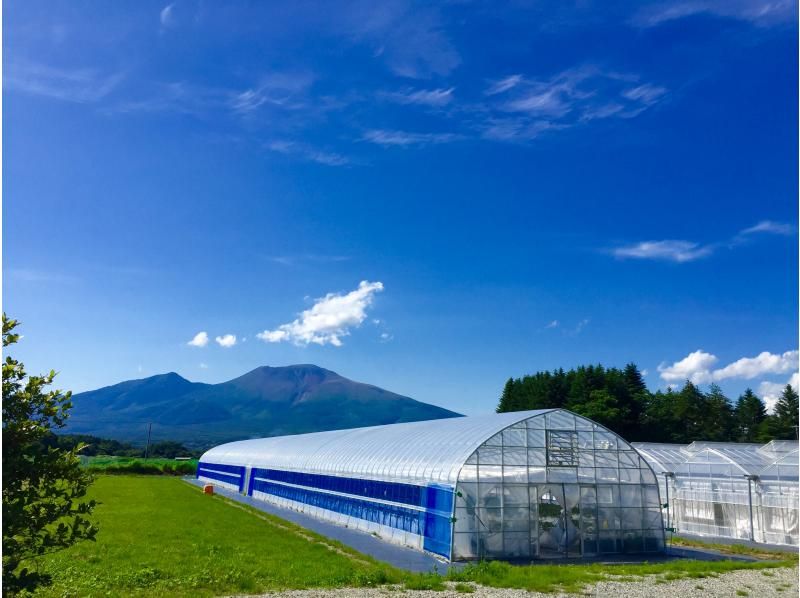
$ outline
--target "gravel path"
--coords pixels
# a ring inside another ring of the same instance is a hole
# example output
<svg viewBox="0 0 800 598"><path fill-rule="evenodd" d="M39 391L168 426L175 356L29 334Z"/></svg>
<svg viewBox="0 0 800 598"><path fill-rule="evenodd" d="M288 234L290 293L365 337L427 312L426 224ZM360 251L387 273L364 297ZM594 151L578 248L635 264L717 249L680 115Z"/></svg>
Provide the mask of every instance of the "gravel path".
<svg viewBox="0 0 800 598"><path fill-rule="evenodd" d="M722 598L760 597L764 596L794 598L798 595L798 568L782 568L766 570L741 570L714 577L665 581L652 576L636 582L601 582L587 589L585 596L624 598L662 598L666 596L685 598L689 597ZM264 594L260 598L382 598L402 597L407 598L463 598L469 596L476 598L569 598L574 594L545 594L520 590L489 588L476 585L474 593L459 593L454 590L454 584L448 584L448 590L439 592L429 591L412 591L389 587L370 589L309 590Z"/></svg>

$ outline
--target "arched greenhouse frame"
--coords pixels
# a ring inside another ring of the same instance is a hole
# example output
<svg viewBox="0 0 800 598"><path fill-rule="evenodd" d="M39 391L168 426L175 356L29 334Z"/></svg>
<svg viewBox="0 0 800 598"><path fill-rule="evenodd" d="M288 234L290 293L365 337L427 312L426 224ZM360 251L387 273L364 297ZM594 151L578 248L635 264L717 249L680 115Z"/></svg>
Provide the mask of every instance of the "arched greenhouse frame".
<svg viewBox="0 0 800 598"><path fill-rule="evenodd" d="M625 553L654 553L664 550L664 533L657 479L652 469L630 444L603 426L565 410L555 409L456 418L232 442L213 448L201 457L196 477L260 499L375 534L384 540L430 552L449 560L502 559L514 560L555 559Z"/></svg>
<svg viewBox="0 0 800 598"><path fill-rule="evenodd" d="M765 445L721 442L697 442L687 445L648 443L633 444L658 475L661 497L669 504L664 516L666 525L680 534L696 535L712 539L729 539L781 545L798 546L800 495L798 489L798 443L794 441L773 441Z"/></svg>

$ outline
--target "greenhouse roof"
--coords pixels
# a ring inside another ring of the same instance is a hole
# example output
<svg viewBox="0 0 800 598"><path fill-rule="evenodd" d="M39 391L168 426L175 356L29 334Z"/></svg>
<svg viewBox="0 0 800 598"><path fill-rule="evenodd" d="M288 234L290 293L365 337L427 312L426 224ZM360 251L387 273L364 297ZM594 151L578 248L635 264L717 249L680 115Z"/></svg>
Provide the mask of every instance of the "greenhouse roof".
<svg viewBox="0 0 800 598"><path fill-rule="evenodd" d="M231 442L211 449L202 456L201 460L216 463L278 468L335 475L345 474L390 480L419 480L455 483L462 466L479 445L506 428L529 418L547 415L564 420L563 427L575 426L576 417L564 410L536 410L405 423Z"/></svg>
<svg viewBox="0 0 800 598"><path fill-rule="evenodd" d="M709 442L700 441L688 445L657 443L632 443L633 447L649 462L658 475L668 472L679 475L703 477L704 473L733 476L753 476L766 475L769 468L776 464L797 466L798 452L798 443L791 441L774 441L766 445L743 443Z"/></svg>

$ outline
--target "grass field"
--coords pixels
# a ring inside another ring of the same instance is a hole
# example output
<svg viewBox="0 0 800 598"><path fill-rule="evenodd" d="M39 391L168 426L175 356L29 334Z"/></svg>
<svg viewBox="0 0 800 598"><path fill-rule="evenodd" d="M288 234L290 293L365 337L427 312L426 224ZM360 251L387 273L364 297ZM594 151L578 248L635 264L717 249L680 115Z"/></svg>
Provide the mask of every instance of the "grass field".
<svg viewBox="0 0 800 598"><path fill-rule="evenodd" d="M442 589L445 582L477 582L485 585L545 591L565 590L576 591L590 583L609 578L631 580L643 575L657 575L663 580L717 575L734 569L755 568L763 569L796 565L796 558L755 563L678 561L655 564L619 565L549 565L513 566L498 562L475 564L449 576L408 574L360 554L340 544L246 506L230 502L219 496L203 496L199 489L174 478L155 476L99 476L92 489L92 496L101 502L94 515L100 526L97 542L84 543L42 559L40 569L54 576L52 585L37 592L36 596L203 596L287 589L372 586L386 584L402 584L409 589Z"/></svg>

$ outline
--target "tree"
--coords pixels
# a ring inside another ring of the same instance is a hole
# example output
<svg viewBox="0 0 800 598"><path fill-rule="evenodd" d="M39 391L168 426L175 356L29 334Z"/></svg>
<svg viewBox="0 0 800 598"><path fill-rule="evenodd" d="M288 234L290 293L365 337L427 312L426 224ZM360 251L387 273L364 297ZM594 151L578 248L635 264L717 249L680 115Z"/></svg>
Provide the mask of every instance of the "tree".
<svg viewBox="0 0 800 598"><path fill-rule="evenodd" d="M84 497L91 482L91 476L80 468L77 454L83 445L71 450L48 447L41 442L53 428L63 427L71 407L71 392L63 393L59 390L45 391L56 375L54 371L42 376L27 376L23 364L6 354L2 374L2 570L4 593L15 593L47 582L47 577L27 569L27 563L36 557L65 548L81 540L94 538L98 528L87 519L95 506L95 501L78 502ZM20 339L13 331L19 323L4 314L2 318L2 333L3 347L7 347Z"/></svg>
<svg viewBox="0 0 800 598"><path fill-rule="evenodd" d="M794 390L790 384L786 384L781 396L777 402L774 411L774 416L775 420L774 431L776 438L790 440L797 439L798 429L798 411L800 407L798 400L798 393Z"/></svg>
<svg viewBox="0 0 800 598"><path fill-rule="evenodd" d="M733 439L735 426L733 407L718 385L712 383L706 396L705 411L703 418L703 425L701 435L701 439L712 441L728 441Z"/></svg>
<svg viewBox="0 0 800 598"><path fill-rule="evenodd" d="M764 404L758 396L748 387L738 400L735 409L735 415L738 431L738 441L743 442L754 442L758 440L762 440L763 424L766 419L766 410Z"/></svg>

